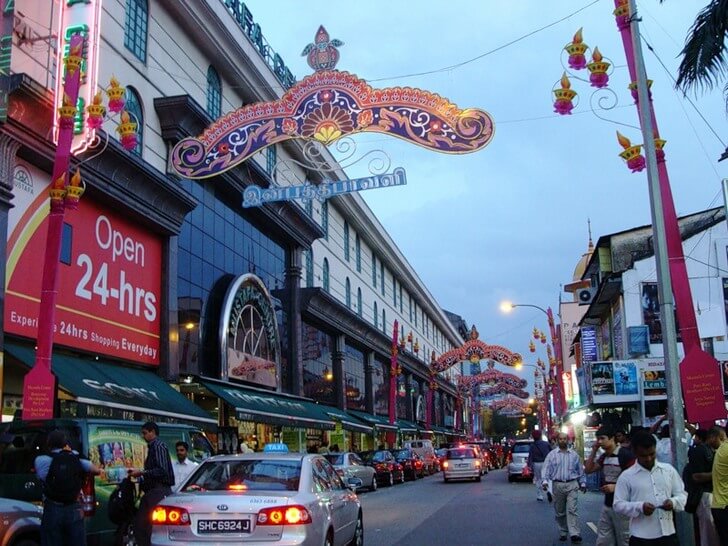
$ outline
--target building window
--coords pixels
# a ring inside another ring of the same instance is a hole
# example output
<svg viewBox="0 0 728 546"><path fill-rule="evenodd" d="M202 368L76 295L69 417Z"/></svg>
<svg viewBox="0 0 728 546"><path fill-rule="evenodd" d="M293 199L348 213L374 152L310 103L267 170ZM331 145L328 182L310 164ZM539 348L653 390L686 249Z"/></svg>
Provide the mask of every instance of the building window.
<svg viewBox="0 0 728 546"><path fill-rule="evenodd" d="M222 88L220 78L217 72L213 66L209 66L207 73L207 113L214 119L220 118L221 113Z"/></svg>
<svg viewBox="0 0 728 546"><path fill-rule="evenodd" d="M148 16L148 5L147 0L126 0L126 13L124 33L124 45L129 50L142 62L146 64L147 46Z"/></svg>
<svg viewBox="0 0 728 546"><path fill-rule="evenodd" d="M141 156L143 147L144 119L142 107L139 95L133 87L126 87L126 98L125 109L129 114L132 119L137 125L137 146L131 151L136 155Z"/></svg>
<svg viewBox="0 0 728 546"><path fill-rule="evenodd" d="M322 282L323 290L328 293L330 292L329 275L329 264L327 258L324 258L323 263L323 277Z"/></svg>
<svg viewBox="0 0 728 546"><path fill-rule="evenodd" d="M266 172L274 178L274 171L277 161L277 151L275 145L270 145L266 150Z"/></svg>
<svg viewBox="0 0 728 546"><path fill-rule="evenodd" d="M411 323L413 319L413 314L412 297L413 296L409 295L409 322Z"/></svg>
<svg viewBox="0 0 728 546"><path fill-rule="evenodd" d="M347 276L345 284L345 295L346 305L349 310L351 307L351 285L350 280Z"/></svg>
<svg viewBox="0 0 728 546"><path fill-rule="evenodd" d="M382 296L386 296L385 277L385 273L384 266L383 262L380 262L381 283L381 294Z"/></svg>
<svg viewBox="0 0 728 546"><path fill-rule="evenodd" d="M375 289L377 286L377 279L376 256L373 251L372 254L372 284Z"/></svg>
<svg viewBox="0 0 728 546"><path fill-rule="evenodd" d="M330 405L335 405L335 394L334 390L332 353L334 348L331 336L306 323L302 323L302 357L304 385L304 395Z"/></svg>
<svg viewBox="0 0 728 546"><path fill-rule="evenodd" d="M386 333L387 326L386 323L386 309L383 308L382 311L382 331Z"/></svg>
<svg viewBox="0 0 728 546"><path fill-rule="evenodd" d="M362 318L362 293L361 288L357 288L357 315Z"/></svg>
<svg viewBox="0 0 728 546"><path fill-rule="evenodd" d="M397 305L397 290L396 279L393 274L392 280L393 294L393 306L396 311Z"/></svg>
<svg viewBox="0 0 728 546"><path fill-rule="evenodd" d="M416 329L418 326L418 313L416 304L415 303L414 312L414 323Z"/></svg>
<svg viewBox="0 0 728 546"><path fill-rule="evenodd" d="M329 223L328 202L324 201L321 206L321 226L324 232L324 237L328 242L329 234Z"/></svg>
<svg viewBox="0 0 728 546"><path fill-rule="evenodd" d="M373 304L373 317L374 327L378 329L378 322L379 318L378 313L378 306L376 300Z"/></svg>
<svg viewBox="0 0 728 546"><path fill-rule="evenodd" d="M344 259L348 262L350 258L350 245L349 238L350 240L349 226L348 221L344 221Z"/></svg>
<svg viewBox="0 0 728 546"><path fill-rule="evenodd" d="M313 250L305 250L304 254L306 262L305 265L305 277L306 287L313 287L314 282L313 263Z"/></svg>
<svg viewBox="0 0 728 546"><path fill-rule="evenodd" d="M304 206L305 210L309 217L313 217L313 199L307 199Z"/></svg>
<svg viewBox="0 0 728 546"><path fill-rule="evenodd" d="M361 273L361 242L358 232L355 239L355 251L356 271Z"/></svg>
<svg viewBox="0 0 728 546"><path fill-rule="evenodd" d="M399 303L400 313L404 312L403 311L403 290L402 285L400 282L399 291Z"/></svg>

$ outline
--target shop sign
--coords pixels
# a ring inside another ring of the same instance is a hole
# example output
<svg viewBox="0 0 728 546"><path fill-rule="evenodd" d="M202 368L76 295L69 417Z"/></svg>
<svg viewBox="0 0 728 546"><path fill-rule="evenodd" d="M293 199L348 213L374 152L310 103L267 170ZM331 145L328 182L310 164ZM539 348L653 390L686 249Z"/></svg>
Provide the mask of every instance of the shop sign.
<svg viewBox="0 0 728 546"><path fill-rule="evenodd" d="M643 382L643 391L645 398L656 397L666 398L667 385L665 373L664 362L660 361L647 361L643 366L642 374Z"/></svg>
<svg viewBox="0 0 728 546"><path fill-rule="evenodd" d="M592 391L594 396L605 395L614 395L614 379L613 375L612 362L593 362L591 365L591 371Z"/></svg>
<svg viewBox="0 0 728 546"><path fill-rule="evenodd" d="M90 379L82 379L83 383L89 387L99 391L109 396L117 398L121 398L129 400L137 400L141 402L159 402L161 401L158 395L155 391L142 388L128 387L111 382L102 383L96 380Z"/></svg>
<svg viewBox="0 0 728 546"><path fill-rule="evenodd" d="M592 396L592 402L597 404L602 403L637 402L642 395L647 400L664 400L666 396L665 368L663 359L636 359L634 360L620 360L591 363L590 369ZM639 384L642 380L642 394L640 394Z"/></svg>
<svg viewBox="0 0 728 546"><path fill-rule="evenodd" d="M596 328L591 326L587 327L582 327L581 331L582 359L582 364L598 360L598 349Z"/></svg>
<svg viewBox="0 0 728 546"><path fill-rule="evenodd" d="M271 297L262 281L256 275L246 274L235 279L228 289L222 308L221 322L222 369L229 380L237 380L273 388L278 388L280 357L280 345L277 322Z"/></svg>
<svg viewBox="0 0 728 546"><path fill-rule="evenodd" d="M59 269L59 288L54 329L56 344L149 365L159 365L162 244L158 237L145 231L118 212L101 206L88 199L82 199L76 212L65 219ZM37 332L42 268L37 258L45 251L49 205L48 188L49 176L31 165L19 162L15 170L15 193L8 220L7 263L7 283L4 313L5 329L9 333L37 340Z"/></svg>
<svg viewBox="0 0 728 546"><path fill-rule="evenodd" d="M225 393L233 399L238 400L242 403L241 407L250 407L261 406L269 408L277 413L283 412L287 415L292 415L305 414L306 410L305 406L299 402L292 401L287 399L247 393L241 391L237 389L223 389Z"/></svg>
<svg viewBox="0 0 728 546"><path fill-rule="evenodd" d="M573 396L572 381L571 376L571 372L562 372L562 380L564 392L565 399L568 405L572 402Z"/></svg>
<svg viewBox="0 0 728 546"><path fill-rule="evenodd" d="M15 0L0 0L0 123L4 123L7 119L8 107L8 100L10 84L11 58L13 37Z"/></svg>

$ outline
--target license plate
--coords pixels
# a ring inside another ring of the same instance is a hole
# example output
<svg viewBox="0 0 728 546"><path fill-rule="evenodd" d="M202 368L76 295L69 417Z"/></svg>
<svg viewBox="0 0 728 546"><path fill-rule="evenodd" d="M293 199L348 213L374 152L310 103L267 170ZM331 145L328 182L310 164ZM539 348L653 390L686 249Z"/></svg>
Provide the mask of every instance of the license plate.
<svg viewBox="0 0 728 546"><path fill-rule="evenodd" d="M457 464L459 465L455 465L459 468L467 468L470 466L467 464Z"/></svg>
<svg viewBox="0 0 728 546"><path fill-rule="evenodd" d="M197 529L199 534L206 534L249 533L251 523L249 519L221 519L217 520L198 520Z"/></svg>

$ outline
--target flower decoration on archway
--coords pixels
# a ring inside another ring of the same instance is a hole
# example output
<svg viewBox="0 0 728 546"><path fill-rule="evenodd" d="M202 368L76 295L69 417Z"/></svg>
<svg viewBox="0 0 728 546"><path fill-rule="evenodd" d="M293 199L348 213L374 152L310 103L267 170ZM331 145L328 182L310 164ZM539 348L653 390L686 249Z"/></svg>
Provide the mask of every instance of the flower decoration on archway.
<svg viewBox="0 0 728 546"><path fill-rule="evenodd" d="M512 397L508 397L503 399L490 402L488 405L493 411L501 413L531 413L527 403L517 398Z"/></svg>
<svg viewBox="0 0 728 546"><path fill-rule="evenodd" d="M458 377L458 390L462 393L470 392L475 385L488 385L489 388L497 388L503 384L508 390L519 390L524 389L527 385L527 381L513 374L501 372L497 370L490 369L478 374Z"/></svg>
<svg viewBox="0 0 728 546"><path fill-rule="evenodd" d="M460 347L451 350L441 355L431 366L432 370L438 373L444 371L458 363L464 361L478 362L482 360L491 360L509 366L514 366L522 361L521 354L513 352L504 347L496 345L489 345L478 339L479 335L477 329L473 326L470 333L469 339Z"/></svg>
<svg viewBox="0 0 728 546"><path fill-rule="evenodd" d="M238 165L254 154L273 144L293 139L315 140L327 145L344 136L360 132L371 132L387 134L435 151L453 154L469 153L481 149L493 139L493 121L489 114L479 109L460 109L448 100L434 93L414 88L402 87L375 89L357 76L333 69L339 57L336 47L343 44L337 40L331 40L322 26L317 33L316 40L303 51L316 72L291 87L280 100L251 104L226 114L214 122L198 138L185 138L177 144L172 152L172 166L178 174L187 178L200 179L218 175Z"/></svg>

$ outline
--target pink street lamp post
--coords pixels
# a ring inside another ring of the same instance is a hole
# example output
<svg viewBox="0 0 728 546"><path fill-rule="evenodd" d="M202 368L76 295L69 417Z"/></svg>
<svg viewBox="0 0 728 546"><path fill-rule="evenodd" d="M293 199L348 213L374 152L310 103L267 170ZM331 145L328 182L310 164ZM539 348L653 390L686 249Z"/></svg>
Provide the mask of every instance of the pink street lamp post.
<svg viewBox="0 0 728 546"><path fill-rule="evenodd" d="M389 424L394 426L396 419L396 411L397 381L401 371L398 362L398 347L399 325L397 320L394 320L390 360L390 377L389 400ZM396 442L396 432L391 431L387 433L388 443L393 447Z"/></svg>

